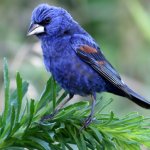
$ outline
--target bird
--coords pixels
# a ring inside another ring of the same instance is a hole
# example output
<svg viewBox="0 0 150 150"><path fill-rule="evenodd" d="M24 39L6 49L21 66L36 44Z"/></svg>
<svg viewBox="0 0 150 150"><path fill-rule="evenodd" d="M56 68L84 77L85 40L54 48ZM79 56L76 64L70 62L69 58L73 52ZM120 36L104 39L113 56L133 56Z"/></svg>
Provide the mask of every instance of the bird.
<svg viewBox="0 0 150 150"><path fill-rule="evenodd" d="M55 109L54 113L45 117L44 119L48 119L57 114L62 107L76 95L85 96L91 95L92 102L91 107L91 111L89 115L84 122L84 126L85 128L89 126L93 120L94 114L94 108L96 104L96 93L107 92L127 98L143 108L150 109L150 102L135 92L124 83L119 74L106 58L103 53L100 47L89 33L80 26L78 22L75 21L68 11L60 7L52 6L45 3L38 5L33 11L31 17L31 22L28 31L27 36L35 35L40 40L44 63L47 71L51 73L53 77L56 81L64 90L68 92L69 97L65 100Z"/></svg>

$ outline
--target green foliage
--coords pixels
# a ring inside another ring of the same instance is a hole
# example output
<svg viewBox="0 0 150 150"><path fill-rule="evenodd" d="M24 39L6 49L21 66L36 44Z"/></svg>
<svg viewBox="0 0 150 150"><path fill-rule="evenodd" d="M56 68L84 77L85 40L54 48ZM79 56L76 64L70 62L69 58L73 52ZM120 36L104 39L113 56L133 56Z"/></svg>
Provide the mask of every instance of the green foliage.
<svg viewBox="0 0 150 150"><path fill-rule="evenodd" d="M150 32L149 28L150 24L150 21L148 13L144 10L143 5L140 4L142 3L138 0L133 0L131 1L124 1L124 2L127 6L131 15L136 23L138 27L141 31L142 35L149 41L150 41ZM142 22L141 20L142 17Z"/></svg>
<svg viewBox="0 0 150 150"><path fill-rule="evenodd" d="M88 115L90 111L89 103L84 101L83 101L67 106L63 109L51 120L45 122L41 122L40 120L42 116L47 114L52 113L55 108L62 100L66 98L67 93L61 90L52 78L48 80L45 88L39 100L35 100L31 99L28 100L24 97L27 92L28 87L28 83L25 81L23 81L19 73L17 73L16 78L16 82L17 88L10 94L9 87L9 77L8 68L6 60L4 62L4 74L5 96L5 107L3 112L0 117L0 149L7 150L22 150L25 148L32 150L34 149L43 150L74 150L72 149L86 150L90 149L92 150L96 149L115 150L127 149L134 150L139 150L141 145L143 145L150 148L150 123L148 123L149 119L144 118L136 113L131 113L119 119L112 111L110 114L103 114L102 111L106 106L110 104L111 100L102 103L102 99L98 101L95 109L95 119L91 125L87 128L81 131L82 123Z"/></svg>

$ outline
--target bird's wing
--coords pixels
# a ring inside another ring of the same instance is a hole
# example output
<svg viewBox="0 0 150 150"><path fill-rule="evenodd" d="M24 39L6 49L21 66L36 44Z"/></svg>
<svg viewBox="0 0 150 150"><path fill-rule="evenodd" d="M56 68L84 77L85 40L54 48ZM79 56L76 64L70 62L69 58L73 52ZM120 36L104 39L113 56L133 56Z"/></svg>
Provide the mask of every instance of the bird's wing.
<svg viewBox="0 0 150 150"><path fill-rule="evenodd" d="M91 37L89 37L81 35L76 35L71 39L71 43L72 47L76 53L81 59L82 60L90 66L97 72L102 76L115 87L121 90L127 97L140 106L144 107L145 108L150 109L150 102L136 93L132 90L125 84L123 82L121 79L120 75L117 72L112 66L106 59L103 54L100 50L98 46Z"/></svg>
<svg viewBox="0 0 150 150"><path fill-rule="evenodd" d="M106 59L103 54L100 50L98 46L96 45L94 41L92 42L91 43L91 39L88 39L83 36L77 36L76 34L76 37L72 38L71 42L72 46L76 53L83 61L87 63L96 71L108 81L112 83L115 87L117 87L122 90L125 91L125 86L126 86L121 79L120 75L117 72L113 67Z"/></svg>

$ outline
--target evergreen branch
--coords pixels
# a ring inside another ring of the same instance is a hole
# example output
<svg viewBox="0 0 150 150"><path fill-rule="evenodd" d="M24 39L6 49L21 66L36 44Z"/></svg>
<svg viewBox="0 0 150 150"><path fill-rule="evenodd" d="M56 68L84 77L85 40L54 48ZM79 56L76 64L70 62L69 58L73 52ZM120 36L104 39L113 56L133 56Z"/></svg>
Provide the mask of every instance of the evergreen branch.
<svg viewBox="0 0 150 150"><path fill-rule="evenodd" d="M34 149L43 150L71 150L75 149L84 150L104 149L109 150L123 150L121 149L139 150L141 145L150 148L150 128L149 118L145 118L137 113L130 113L122 118L118 118L112 111L110 114L104 114L100 111L110 104L111 100L105 101L102 100L97 102L95 113L95 119L91 125L87 128L81 131L82 123L88 115L90 110L89 103L84 101L78 102L74 104L68 106L63 109L51 120L43 122L39 122L42 116L47 114L52 113L54 108L64 99L66 98L67 94L56 84L52 78L49 79L45 88L39 100L29 99L31 100L26 100L24 97L27 92L28 86L27 82L23 82L21 77L19 73L17 73L16 80L17 89L10 93L9 88L9 79L8 68L6 60L4 62L4 71L5 93L5 107L3 112L0 117L0 149L7 150L22 150L25 148L32 150Z"/></svg>

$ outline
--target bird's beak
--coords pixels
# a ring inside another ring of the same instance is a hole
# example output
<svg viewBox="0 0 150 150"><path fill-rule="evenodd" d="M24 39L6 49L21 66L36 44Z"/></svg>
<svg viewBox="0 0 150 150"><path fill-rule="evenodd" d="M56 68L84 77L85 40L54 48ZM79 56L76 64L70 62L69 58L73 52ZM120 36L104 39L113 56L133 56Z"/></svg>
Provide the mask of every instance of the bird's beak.
<svg viewBox="0 0 150 150"><path fill-rule="evenodd" d="M35 35L38 34L46 32L45 31L43 26L38 24L31 23L31 24L28 31L27 36Z"/></svg>

